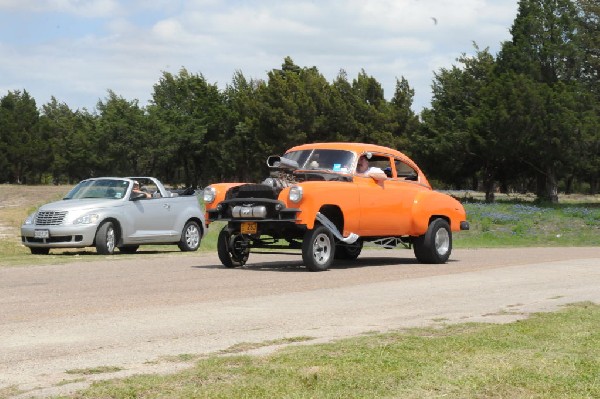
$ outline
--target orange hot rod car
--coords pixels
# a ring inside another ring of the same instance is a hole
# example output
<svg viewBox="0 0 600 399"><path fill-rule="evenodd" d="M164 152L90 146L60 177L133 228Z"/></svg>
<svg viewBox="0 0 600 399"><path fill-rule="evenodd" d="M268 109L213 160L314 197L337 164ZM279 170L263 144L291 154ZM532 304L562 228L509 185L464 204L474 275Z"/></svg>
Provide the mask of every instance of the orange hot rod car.
<svg viewBox="0 0 600 399"><path fill-rule="evenodd" d="M399 151L381 146L357 143L315 143L293 147L282 156L270 156L267 161L272 175L260 184L238 183L217 183L204 188L207 223L222 221L227 223L218 236L218 257L225 267L244 266L252 249L301 249L304 265L311 271L326 271L334 259L354 260L358 257L365 241L390 248L400 245L413 249L418 261L424 263L446 263L452 249L452 232L469 229L464 208L458 201L445 194L433 191L425 176L413 161ZM365 161L360 157L365 157L374 173L357 173L357 164Z"/></svg>

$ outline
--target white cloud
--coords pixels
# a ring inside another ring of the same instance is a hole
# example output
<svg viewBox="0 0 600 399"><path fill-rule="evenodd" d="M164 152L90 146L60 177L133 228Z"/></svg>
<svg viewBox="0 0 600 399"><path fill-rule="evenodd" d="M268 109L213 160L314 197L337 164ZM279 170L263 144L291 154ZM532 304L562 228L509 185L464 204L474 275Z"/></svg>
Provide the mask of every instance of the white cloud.
<svg viewBox="0 0 600 399"><path fill-rule="evenodd" d="M26 89L42 104L53 95L73 108L83 107L92 108L109 88L128 99L139 99L144 106L163 71L177 72L182 66L194 73L202 73L209 82L218 82L222 88L228 83L236 70L240 70L249 78L265 79L268 71L279 66L288 55L300 66L315 66L331 82L343 68L351 80L363 69L383 84L387 98L393 95L396 79L404 75L416 92L415 110L428 105L433 71L452 65L462 53L473 53L472 42L497 52L501 41L509 39L509 29L517 12L517 0L321 0L276 1L212 0L177 1L159 0L136 1L93 0L0 0L0 21L28 32L27 40L19 44L16 34L13 42L0 33L0 97L8 90ZM64 31L49 32L38 26L40 21L23 15L34 13L41 18L48 12L59 13Z"/></svg>
<svg viewBox="0 0 600 399"><path fill-rule="evenodd" d="M116 0L0 0L0 9L12 10L28 12L62 12L82 17L91 18L113 16L121 10L120 2Z"/></svg>

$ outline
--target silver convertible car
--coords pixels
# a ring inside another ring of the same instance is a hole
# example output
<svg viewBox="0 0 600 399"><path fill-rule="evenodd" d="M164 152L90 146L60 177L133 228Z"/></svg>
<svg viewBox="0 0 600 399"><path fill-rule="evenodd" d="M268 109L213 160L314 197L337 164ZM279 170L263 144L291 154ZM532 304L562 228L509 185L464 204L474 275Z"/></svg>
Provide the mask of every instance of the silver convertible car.
<svg viewBox="0 0 600 399"><path fill-rule="evenodd" d="M125 253L134 253L141 244L175 244L183 251L196 251L206 231L204 214L195 191L190 189L177 192L167 190L158 179L151 177L102 177L83 180L72 189L62 200L43 205L35 212L27 217L21 227L22 244L30 248L31 254L48 254L51 248L72 248L95 247L98 254L112 254L116 248ZM139 192L134 186L140 186Z"/></svg>

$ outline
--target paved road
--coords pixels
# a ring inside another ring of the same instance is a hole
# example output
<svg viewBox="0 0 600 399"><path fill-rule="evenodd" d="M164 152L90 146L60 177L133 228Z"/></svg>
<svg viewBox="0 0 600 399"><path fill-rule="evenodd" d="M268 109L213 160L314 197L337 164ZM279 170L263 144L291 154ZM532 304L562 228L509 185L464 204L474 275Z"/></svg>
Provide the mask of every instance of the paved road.
<svg viewBox="0 0 600 399"><path fill-rule="evenodd" d="M187 367L189 363L167 360L168 356L183 354L209 354L243 342L257 342L302 336L312 337L314 343L368 332L455 322L478 321L506 322L522 317L532 312L553 310L564 304L582 301L600 302L600 248L546 248L455 250L447 265L419 265L408 250L365 250L357 262L336 263L327 273L306 272L297 256L251 254L250 264L240 269L224 269L214 254L165 254L161 256L141 253L133 256L98 257L98 260L57 265L0 268L0 397L8 395L8 388L26 391L22 397L56 395L84 387L95 379L151 372L168 372ZM85 381L64 384L82 377L65 371L112 365L123 369L119 372L85 377ZM277 348L262 348L263 352Z"/></svg>

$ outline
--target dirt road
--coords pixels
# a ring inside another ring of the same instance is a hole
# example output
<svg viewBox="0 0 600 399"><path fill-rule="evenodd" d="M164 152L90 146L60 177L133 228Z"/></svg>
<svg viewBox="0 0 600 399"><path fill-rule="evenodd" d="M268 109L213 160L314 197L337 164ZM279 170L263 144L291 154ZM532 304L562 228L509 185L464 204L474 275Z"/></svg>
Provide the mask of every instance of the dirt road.
<svg viewBox="0 0 600 399"><path fill-rule="evenodd" d="M546 248L455 250L447 265L419 265L408 250L365 250L357 262L336 263L327 273L306 272L297 256L251 254L249 266L238 269L224 269L214 254L178 254L99 257L97 261L41 266L0 268L0 397L21 389L23 397L56 395L84 387L93 380L143 373L176 371L191 364L172 360L173 356L184 354L202 355L224 350L235 344L304 336L315 338L309 342L321 342L368 332L456 322L479 321L504 322L523 317L532 312L553 310L564 304L582 301L600 302L600 252L598 248ZM87 376L66 372L104 366L119 367L119 372Z"/></svg>

